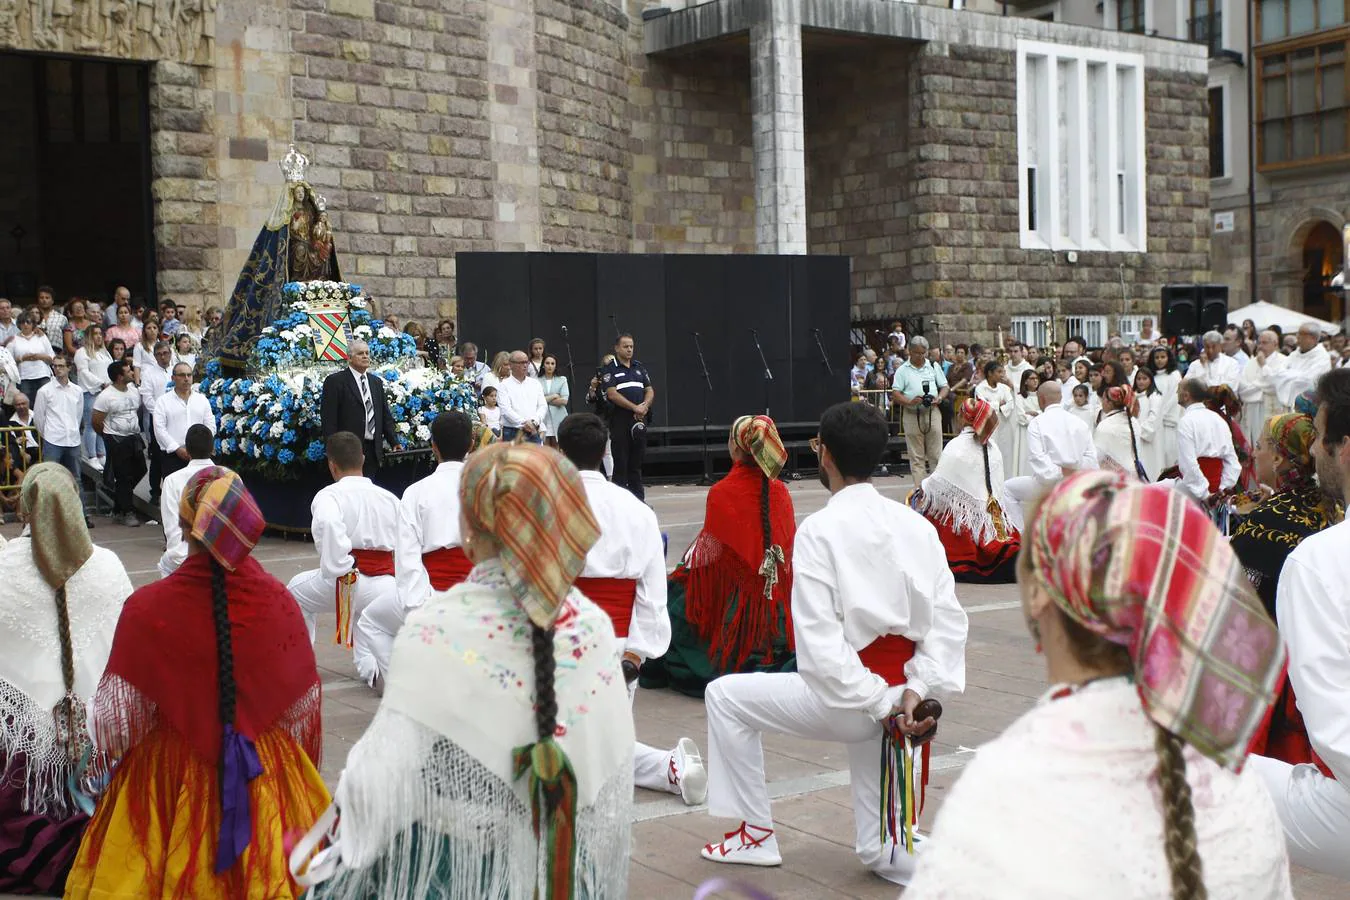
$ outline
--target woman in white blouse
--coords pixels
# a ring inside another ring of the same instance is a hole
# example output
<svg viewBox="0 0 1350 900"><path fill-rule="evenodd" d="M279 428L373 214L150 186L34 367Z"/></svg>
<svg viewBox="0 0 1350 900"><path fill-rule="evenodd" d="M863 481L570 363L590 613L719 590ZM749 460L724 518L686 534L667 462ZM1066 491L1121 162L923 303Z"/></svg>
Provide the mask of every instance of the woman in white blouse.
<svg viewBox="0 0 1350 900"><path fill-rule="evenodd" d="M543 426L543 435L549 446L556 446L558 429L563 420L568 414L567 408L570 397L569 383L567 377L558 372L558 360L555 354L546 353L542 359L540 379L547 406L546 414Z"/></svg>
<svg viewBox="0 0 1350 900"><path fill-rule="evenodd" d="M146 321L142 327L141 341L135 345L134 350L133 361L137 369L143 369L148 366L158 366L154 354L154 348L160 338L160 328L158 323L153 321Z"/></svg>
<svg viewBox="0 0 1350 900"><path fill-rule="evenodd" d="M1023 373L1016 403L1014 422L1014 452L1005 469L1008 478L1032 474L1029 463L1027 432L1031 421L1042 412L1037 392L1040 385L1040 377L1038 371L1030 370Z"/></svg>
<svg viewBox="0 0 1350 900"><path fill-rule="evenodd" d="M101 391L109 385L107 370L113 359L106 346L103 326L92 324L86 329L83 346L76 351L74 358L77 382L84 391L82 454L86 460L96 460L100 468L105 460L106 451L103 439L92 428L92 412L94 400Z"/></svg>
<svg viewBox="0 0 1350 900"><path fill-rule="evenodd" d="M502 382L509 377L509 352L502 351L497 353L493 359L491 370L483 375L480 387L480 392L488 387L499 388Z"/></svg>
<svg viewBox="0 0 1350 900"><path fill-rule="evenodd" d="M54 359L52 345L48 337L36 329L42 317L37 313L29 311L19 317L20 332L11 341L9 349L18 366L20 380L19 388L29 399L30 407L35 403L38 390L52 378L51 363Z"/></svg>
<svg viewBox="0 0 1350 900"><path fill-rule="evenodd" d="M1161 435L1161 414L1165 399L1157 389L1152 369L1141 367L1137 370L1134 380L1134 387L1138 409L1135 425L1140 459L1151 480L1156 480L1164 467Z"/></svg>
<svg viewBox="0 0 1350 900"><path fill-rule="evenodd" d="M197 359L197 355L195 351L194 339L185 330L179 332L174 339L174 349L171 366L175 366L181 363L186 364L195 370Z"/></svg>
<svg viewBox="0 0 1350 900"><path fill-rule="evenodd" d="M999 449L1003 460L1012 460L1014 456L1014 433L1017 427L1014 418L1017 408L1016 397L1011 387L1004 380L1005 367L995 359L984 364L983 370L984 380L975 385L973 393L976 398L989 403L996 413L998 422L992 441Z"/></svg>

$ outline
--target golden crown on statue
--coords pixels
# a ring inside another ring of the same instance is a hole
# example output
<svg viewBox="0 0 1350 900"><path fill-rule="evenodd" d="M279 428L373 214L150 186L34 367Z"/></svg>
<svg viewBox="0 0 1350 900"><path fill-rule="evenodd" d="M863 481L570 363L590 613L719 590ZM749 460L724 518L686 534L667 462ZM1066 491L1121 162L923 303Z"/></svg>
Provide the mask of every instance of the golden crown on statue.
<svg viewBox="0 0 1350 900"><path fill-rule="evenodd" d="M305 172L311 162L307 157L298 151L295 144L290 144L287 154L278 164L287 182L296 183L304 181Z"/></svg>

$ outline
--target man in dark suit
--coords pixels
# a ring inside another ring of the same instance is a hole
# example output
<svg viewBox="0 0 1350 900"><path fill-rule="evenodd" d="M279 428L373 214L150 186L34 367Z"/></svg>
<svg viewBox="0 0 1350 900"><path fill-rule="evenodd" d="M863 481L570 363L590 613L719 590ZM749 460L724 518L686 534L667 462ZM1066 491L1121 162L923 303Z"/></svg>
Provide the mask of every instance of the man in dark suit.
<svg viewBox="0 0 1350 900"><path fill-rule="evenodd" d="M358 340L349 344L349 368L331 374L324 381L321 405L321 428L325 439L340 431L351 432L362 438L365 460L363 470L366 477L372 477L381 464L386 440L391 447L398 447L398 436L381 380L369 374L370 356L368 344Z"/></svg>

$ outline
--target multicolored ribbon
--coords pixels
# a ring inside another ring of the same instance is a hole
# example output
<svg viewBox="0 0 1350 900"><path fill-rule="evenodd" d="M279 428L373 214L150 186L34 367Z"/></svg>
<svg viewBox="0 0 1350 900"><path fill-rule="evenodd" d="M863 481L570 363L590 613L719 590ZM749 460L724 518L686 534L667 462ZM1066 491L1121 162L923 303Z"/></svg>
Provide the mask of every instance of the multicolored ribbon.
<svg viewBox="0 0 1350 900"><path fill-rule="evenodd" d="M572 897L577 853L575 827L578 799L576 775L564 750L551 738L516 748L513 753L515 779L528 775L528 788L531 798L533 832L547 861L546 889L542 900L565 900Z"/></svg>
<svg viewBox="0 0 1350 900"><path fill-rule="evenodd" d="M348 649L353 647L352 626L352 597L355 583L359 574L357 570L353 570L337 579L335 597L336 617L335 644L345 645Z"/></svg>
<svg viewBox="0 0 1350 900"><path fill-rule="evenodd" d="M922 782L916 804L914 748L909 737L901 731L899 717L889 717L883 724L883 740L881 754L881 780L880 835L882 842L891 844L893 857L897 846L902 845L910 855L914 854L914 830L926 798L926 786L928 778L930 743L922 745Z"/></svg>

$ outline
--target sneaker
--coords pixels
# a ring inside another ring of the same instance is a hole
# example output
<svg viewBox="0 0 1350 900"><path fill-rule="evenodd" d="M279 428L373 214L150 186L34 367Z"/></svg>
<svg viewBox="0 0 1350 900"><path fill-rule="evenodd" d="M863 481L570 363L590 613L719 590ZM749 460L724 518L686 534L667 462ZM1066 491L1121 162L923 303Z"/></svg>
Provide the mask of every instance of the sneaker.
<svg viewBox="0 0 1350 900"><path fill-rule="evenodd" d="M707 795L708 776L698 748L694 741L686 737L680 739L670 757L668 777L669 785L672 793L679 793L687 806L695 806L704 802Z"/></svg>
<svg viewBox="0 0 1350 900"><path fill-rule="evenodd" d="M91 529L96 528L90 517L86 515L85 518L85 522L87 529Z"/></svg>
<svg viewBox="0 0 1350 900"><path fill-rule="evenodd" d="M722 842L706 844L701 853L702 858L716 862L769 867L781 865L782 861L773 829L742 822L737 830L726 833Z"/></svg>
<svg viewBox="0 0 1350 900"><path fill-rule="evenodd" d="M127 527L139 527L141 523L134 513L126 513L121 520L122 524Z"/></svg>
<svg viewBox="0 0 1350 900"><path fill-rule="evenodd" d="M100 472L104 470L105 466L105 457L98 457L96 458L87 458L86 460L90 465L93 468Z"/></svg>

